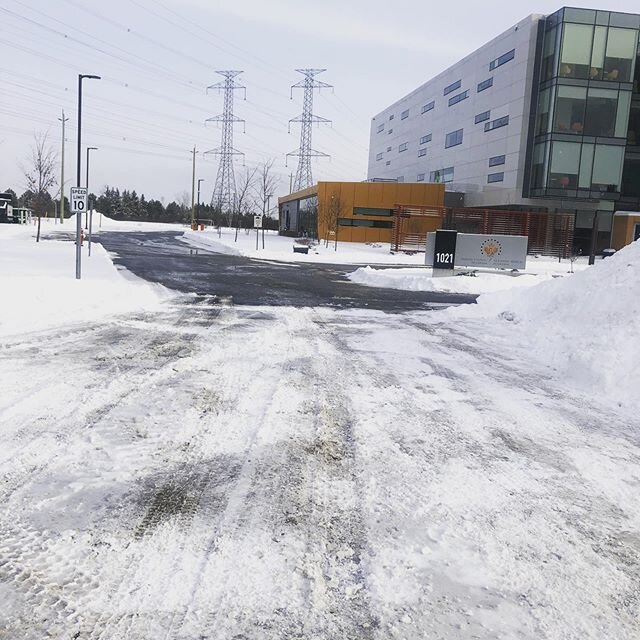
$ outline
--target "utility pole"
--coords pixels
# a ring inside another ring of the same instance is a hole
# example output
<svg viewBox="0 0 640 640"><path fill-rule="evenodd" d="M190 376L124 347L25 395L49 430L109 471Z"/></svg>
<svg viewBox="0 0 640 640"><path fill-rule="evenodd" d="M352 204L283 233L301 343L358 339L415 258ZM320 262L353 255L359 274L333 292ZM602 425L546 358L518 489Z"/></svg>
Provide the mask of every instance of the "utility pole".
<svg viewBox="0 0 640 640"><path fill-rule="evenodd" d="M195 231L195 200L194 202L195 194L195 170L196 146L194 145L192 152L192 182L191 205L191 229Z"/></svg>
<svg viewBox="0 0 640 640"><path fill-rule="evenodd" d="M62 124L61 156L61 168L60 191L60 223L62 224L64 221L64 174L65 152L65 123L70 119L65 117L63 108L62 110L62 117L58 119Z"/></svg>
<svg viewBox="0 0 640 640"><path fill-rule="evenodd" d="M312 137L312 124L328 123L332 121L313 114L313 89L331 88L333 86L318 80L314 77L327 69L295 69L305 78L291 87L291 98L294 88L304 88L303 113L289 121L289 132L291 123L301 123L300 140L300 145L298 149L286 155L299 158L293 190L298 191L313 185L311 162L311 157L329 157L328 154L314 150L311 145Z"/></svg>
<svg viewBox="0 0 640 640"><path fill-rule="evenodd" d="M209 86L207 90L211 89L224 90L223 114L208 119L204 122L222 122L221 146L218 148L205 152L220 156L220 161L213 191L211 204L223 213L234 212L236 204L237 196L233 164L234 155L245 155L236 150L233 145L234 124L245 121L234 116L234 91L240 89L244 91L244 99L246 99L246 88L236 83L235 78L243 71L225 70L215 72L223 76L224 80Z"/></svg>

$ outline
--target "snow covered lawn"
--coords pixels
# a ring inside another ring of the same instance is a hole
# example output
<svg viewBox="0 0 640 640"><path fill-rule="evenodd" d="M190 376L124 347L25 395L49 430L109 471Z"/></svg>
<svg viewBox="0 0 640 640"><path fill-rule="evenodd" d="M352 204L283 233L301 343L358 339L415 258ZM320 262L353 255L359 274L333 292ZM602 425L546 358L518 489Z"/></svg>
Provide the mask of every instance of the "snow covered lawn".
<svg viewBox="0 0 640 640"><path fill-rule="evenodd" d="M638 386L640 243L572 278L550 280L537 287L481 296L480 304L446 311L397 314L324 308L246 307L221 304L206 296L144 300L148 286L123 278L101 253L95 273L74 290L72 243L44 242L38 246L14 228L10 269L22 268L22 285L35 288L46 265L60 298L73 306L71 291L94 301L96 317L38 332L0 336L0 637L33 640L44 638L127 639L376 640L403 639L636 640L640 635L640 437ZM5 275L2 291L20 302L21 294ZM71 316L50 301L50 314L59 322ZM34 307L24 302L18 307L27 326ZM91 286L108 291L92 298Z"/></svg>
<svg viewBox="0 0 640 640"><path fill-rule="evenodd" d="M117 271L101 245L93 242L92 255L88 257L88 242L84 243L82 259L83 278L79 281L75 279L75 243L71 240L76 218L71 218L61 225L51 220L42 220L41 242L35 243L36 228L32 225L0 225L0 298L3 302L0 317L0 336L42 329L69 322L83 323L96 320L113 313L125 313L143 309L158 308L161 301L170 295L163 287L148 284L126 273ZM48 239L53 232L57 240Z"/></svg>

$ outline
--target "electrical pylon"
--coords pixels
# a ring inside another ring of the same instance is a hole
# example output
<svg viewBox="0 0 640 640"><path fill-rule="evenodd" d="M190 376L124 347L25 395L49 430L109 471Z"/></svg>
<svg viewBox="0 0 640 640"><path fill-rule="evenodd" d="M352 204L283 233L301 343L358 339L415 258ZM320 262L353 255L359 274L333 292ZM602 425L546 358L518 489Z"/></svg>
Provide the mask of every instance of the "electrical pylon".
<svg viewBox="0 0 640 640"><path fill-rule="evenodd" d="M296 69L296 71L304 75L304 79L291 86L291 98L294 88L304 88L303 110L301 115L289 121L289 132L291 123L296 122L301 123L300 140L300 147L295 151L288 153L287 156L293 156L299 158L293 189L297 191L313 185L311 162L311 157L329 157L328 154L314 150L311 145L312 137L312 124L330 123L330 120L313 114L313 89L329 88L333 86L321 81L315 80L315 76L325 71L327 69Z"/></svg>
<svg viewBox="0 0 640 640"><path fill-rule="evenodd" d="M236 202L236 188L233 163L234 156L244 154L236 150L233 145L234 124L245 121L234 116L234 90L239 89L244 90L246 100L246 88L236 83L235 78L244 71L220 70L216 72L225 79L206 88L207 92L211 89L224 90L223 114L208 119L204 122L222 122L221 146L204 153L218 155L220 159L214 189L212 194L211 205L218 208L225 213L234 211Z"/></svg>

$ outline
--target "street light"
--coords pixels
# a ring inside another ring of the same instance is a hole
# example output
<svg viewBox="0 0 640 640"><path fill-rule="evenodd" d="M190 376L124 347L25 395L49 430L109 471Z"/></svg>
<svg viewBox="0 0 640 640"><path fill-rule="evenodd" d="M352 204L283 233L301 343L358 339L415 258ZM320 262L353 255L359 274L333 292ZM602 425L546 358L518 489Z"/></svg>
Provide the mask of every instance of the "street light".
<svg viewBox="0 0 640 640"><path fill-rule="evenodd" d="M86 177L85 186L87 190L87 199L89 198L89 162L90 156L89 152L92 150L98 150L98 147L87 147L86 152ZM88 200L87 201L87 210L85 214L85 229L88 229L88 224L89 212L90 204Z"/></svg>
<svg viewBox="0 0 640 640"><path fill-rule="evenodd" d="M78 114L77 137L77 165L76 186L80 188L81 182L81 125L82 103L82 83L83 79L101 79L100 76L88 74L78 74ZM82 224L81 215L77 215L76 236L76 279L81 279L81 245L80 245L82 230Z"/></svg>
<svg viewBox="0 0 640 640"><path fill-rule="evenodd" d="M197 207L196 224L199 220L200 206L200 183L205 181L205 179L198 179L197 182Z"/></svg>

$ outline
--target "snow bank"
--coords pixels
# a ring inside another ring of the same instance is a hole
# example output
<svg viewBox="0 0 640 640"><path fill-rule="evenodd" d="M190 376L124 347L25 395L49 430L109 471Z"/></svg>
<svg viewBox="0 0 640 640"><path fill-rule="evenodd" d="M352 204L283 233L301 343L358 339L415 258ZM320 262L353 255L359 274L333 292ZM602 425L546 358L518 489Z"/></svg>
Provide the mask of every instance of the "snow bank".
<svg viewBox="0 0 640 640"><path fill-rule="evenodd" d="M413 291L430 291L475 294L482 294L522 287L529 287L552 278L551 274L535 275L523 275L513 276L507 273L479 273L475 276L448 276L432 278L432 269L424 267L420 268L376 269L368 266L357 270L348 276L353 282L367 286L389 288Z"/></svg>
<svg viewBox="0 0 640 640"><path fill-rule="evenodd" d="M35 228L31 226L0 225L0 298L2 302L0 314L0 336L45 329L65 323L94 321L112 313L124 313L157 308L163 300L171 295L168 290L158 285L148 284L126 272L118 271L101 245L92 243L92 256L88 257L88 246L85 241L82 258L83 277L80 281L75 279L75 244L71 241L45 240L35 243ZM43 221L42 235L57 229L52 223ZM73 218L63 224L66 229L75 228Z"/></svg>
<svg viewBox="0 0 640 640"><path fill-rule="evenodd" d="M481 296L473 307L460 307L446 312L457 318L468 317L494 318L498 322L511 323L519 339L529 342L531 356L542 360L553 367L569 381L582 387L590 393L597 393L623 405L637 404L637 394L640 387L640 241L622 249L610 258L599 262L593 267L568 278L551 280L531 289L492 294Z"/></svg>

